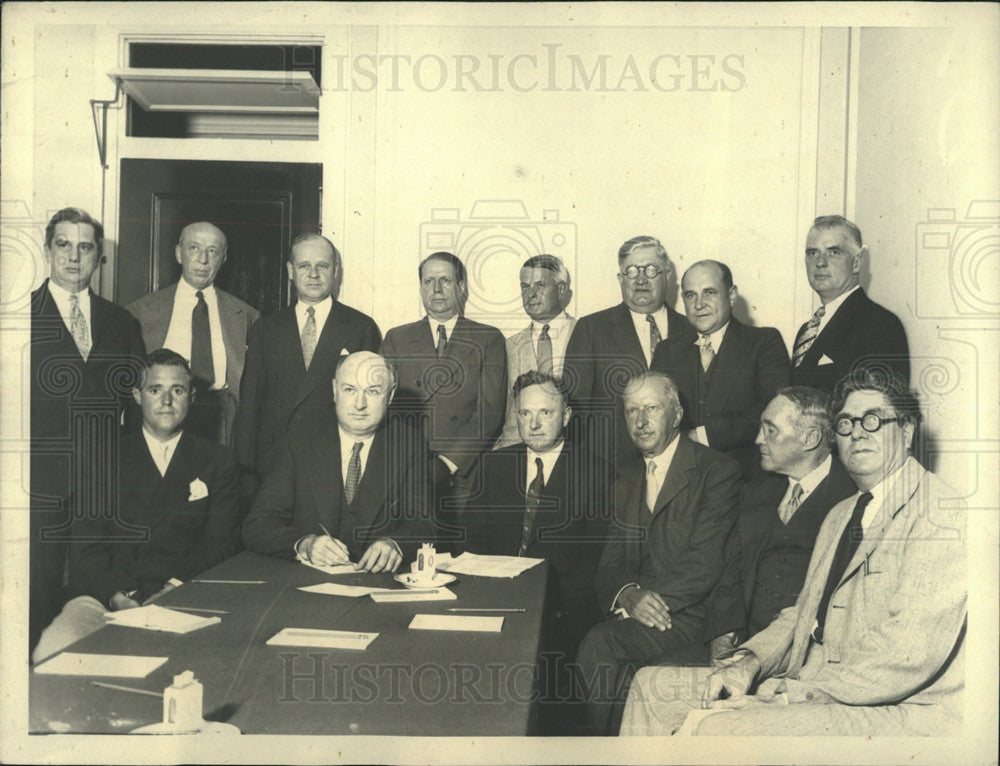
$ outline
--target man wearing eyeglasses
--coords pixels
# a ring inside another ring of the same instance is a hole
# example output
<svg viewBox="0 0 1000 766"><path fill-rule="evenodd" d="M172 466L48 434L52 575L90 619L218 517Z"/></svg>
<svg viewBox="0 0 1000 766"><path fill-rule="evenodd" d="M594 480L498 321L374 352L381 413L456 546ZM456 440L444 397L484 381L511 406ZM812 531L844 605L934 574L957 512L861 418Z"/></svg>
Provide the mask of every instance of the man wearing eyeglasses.
<svg viewBox="0 0 1000 766"><path fill-rule="evenodd" d="M806 239L805 260L809 284L820 298L821 305L797 332L792 355L792 383L832 391L836 383L860 362L877 363L895 370L905 383L909 382L910 366L907 339L901 322L895 314L871 300L859 283L861 265L868 248L862 244L861 231L854 223L839 215L817 217Z"/></svg>
<svg viewBox="0 0 1000 766"><path fill-rule="evenodd" d="M796 605L783 611L770 626L743 644L732 663L709 676L702 692L701 711L689 719L684 728L695 734L758 735L940 736L957 734L963 725L964 643L967 615L966 554L966 512L951 490L909 455L920 416L918 402L900 378L882 370L861 368L837 384L831 405L839 455L859 491L833 508L820 530L802 593ZM626 714L622 734L673 733L693 707L688 700L668 702L668 710L657 710L657 701L632 699Z"/></svg>
<svg viewBox="0 0 1000 766"><path fill-rule="evenodd" d="M565 365L576 421L574 426L587 441L591 450L619 469L638 455L626 428L621 396L625 383L634 376L649 369L656 346L661 340L690 331L684 318L666 303L672 270L666 251L658 239L650 236L637 236L623 243L618 252L618 279L623 300L621 304L583 317L578 321L567 346Z"/></svg>

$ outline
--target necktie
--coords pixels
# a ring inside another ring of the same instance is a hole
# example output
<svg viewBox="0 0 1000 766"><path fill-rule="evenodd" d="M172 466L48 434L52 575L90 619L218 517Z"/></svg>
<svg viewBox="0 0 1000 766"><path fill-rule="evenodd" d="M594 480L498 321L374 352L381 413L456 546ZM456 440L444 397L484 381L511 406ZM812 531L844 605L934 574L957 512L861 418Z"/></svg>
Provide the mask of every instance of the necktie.
<svg viewBox="0 0 1000 766"><path fill-rule="evenodd" d="M830 600L840 581L863 536L861 522L864 512L872 497L871 492L865 492L859 496L850 519L842 534L836 550L816 616L817 624L813 634L816 641L821 643L823 638L823 630Z"/></svg>
<svg viewBox="0 0 1000 766"><path fill-rule="evenodd" d="M549 334L549 329L550 325L545 324L542 328L537 344L537 368L539 372L548 375L553 375L553 358L552 343Z"/></svg>
<svg viewBox="0 0 1000 766"><path fill-rule="evenodd" d="M526 495L526 503L519 556L524 556L531 542L532 529L535 515L539 507L539 498L544 489L544 481L543 462L541 458L535 457L536 475L528 487Z"/></svg>
<svg viewBox="0 0 1000 766"><path fill-rule="evenodd" d="M646 505L648 510L652 513L655 509L656 502L659 492L659 482L655 475L656 471L656 464L653 460L649 460L647 464L646 483Z"/></svg>
<svg viewBox="0 0 1000 766"><path fill-rule="evenodd" d="M346 500L348 505L352 504L360 482L361 476L361 470L360 453L363 446L363 442L356 442L353 446L351 456L349 460L347 473L344 491Z"/></svg>
<svg viewBox="0 0 1000 766"><path fill-rule="evenodd" d="M821 305L814 313L806 325L804 330L793 350L793 366L798 367L817 336L820 322L825 313L825 307Z"/></svg>
<svg viewBox="0 0 1000 766"><path fill-rule="evenodd" d="M90 346L90 338L89 329L85 318L79 305L79 299L77 294L70 294L70 330L76 345L85 362L89 356Z"/></svg>
<svg viewBox="0 0 1000 766"><path fill-rule="evenodd" d="M444 355L445 348L447 344L447 334L445 325L439 323L437 333L438 337L438 341L436 349L437 356L440 358Z"/></svg>
<svg viewBox="0 0 1000 766"><path fill-rule="evenodd" d="M800 503L804 491L800 483L796 483L792 489L791 495L787 502L783 504L779 511L779 515L783 523L787 525L797 509Z"/></svg>
<svg viewBox="0 0 1000 766"><path fill-rule="evenodd" d="M661 339L660 333L657 325L652 315L646 314L646 320L650 326L650 360L655 353L656 347L660 343Z"/></svg>
<svg viewBox="0 0 1000 766"><path fill-rule="evenodd" d="M303 329L301 339L302 350L305 367L308 371L312 361L317 343L317 328L315 316L315 308L311 306L306 309L307 317Z"/></svg>
<svg viewBox="0 0 1000 766"><path fill-rule="evenodd" d="M197 303L192 312L192 324L191 368L194 375L203 385L210 386L214 383L214 366L212 354L211 337L207 304L203 292L200 290L196 292Z"/></svg>
<svg viewBox="0 0 1000 766"><path fill-rule="evenodd" d="M716 355L714 348L713 348L710 336L701 334L697 342L700 348L700 356L702 369L707 372L708 369Z"/></svg>

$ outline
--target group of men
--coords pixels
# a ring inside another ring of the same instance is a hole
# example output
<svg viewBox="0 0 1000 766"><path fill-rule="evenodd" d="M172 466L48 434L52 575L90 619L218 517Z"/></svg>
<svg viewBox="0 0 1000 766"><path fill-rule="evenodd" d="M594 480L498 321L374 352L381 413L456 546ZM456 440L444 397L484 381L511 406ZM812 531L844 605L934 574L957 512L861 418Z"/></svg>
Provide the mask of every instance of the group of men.
<svg viewBox="0 0 1000 766"><path fill-rule="evenodd" d="M88 290L104 242L100 224L80 209L57 212L45 232L51 278L32 295L31 647L36 662L103 625L105 611L139 606L245 547L262 554L377 572L394 571L425 541L447 550L545 558L551 575L541 648L559 658L552 733L669 734L683 728L701 733L942 733L960 721L965 610L963 515L940 507L941 484L909 455L920 411L908 388L909 352L900 319L868 298L858 280L865 249L857 226L838 215L817 218L806 240L806 271L821 306L799 329L790 357L777 330L744 325L732 313L738 297L730 267L712 259L692 264L680 281L685 317L666 304L673 269L661 242L648 235L627 240L617 254L622 304L576 320L567 313L571 277L561 260L545 253L527 259L520 271L522 304L532 323L506 341L498 329L463 316L469 283L461 260L450 252L431 253L417 267L425 317L382 334L373 319L337 301L343 266L339 250L319 233L295 239L286 267L296 303L267 316L213 285L227 255L225 234L208 222L188 224L177 241L180 282L121 309Z"/></svg>

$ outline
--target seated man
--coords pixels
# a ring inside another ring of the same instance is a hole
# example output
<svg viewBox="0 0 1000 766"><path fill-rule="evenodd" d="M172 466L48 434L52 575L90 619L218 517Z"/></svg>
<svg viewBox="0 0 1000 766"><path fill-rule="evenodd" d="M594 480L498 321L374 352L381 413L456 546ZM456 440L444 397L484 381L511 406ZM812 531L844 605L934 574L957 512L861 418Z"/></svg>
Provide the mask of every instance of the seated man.
<svg viewBox="0 0 1000 766"><path fill-rule="evenodd" d="M662 674L640 671L632 687L621 734L673 734L698 704L709 712L692 716L685 729L696 734L783 736L796 735L898 736L958 734L963 723L964 642L967 613L966 556L966 511L952 500L954 493L908 454L920 417L916 398L895 374L862 368L845 377L836 387L831 405L840 459L860 490L833 508L821 526L800 598L765 629L743 644L731 663L710 674L701 692Z"/></svg>
<svg viewBox="0 0 1000 766"><path fill-rule="evenodd" d="M134 398L142 409L142 432L122 438L117 469L119 513L85 514L74 523L70 563L69 592L73 597L43 634L33 655L35 663L104 626L104 612L132 608L152 601L175 586L232 556L236 550L238 517L237 508L237 468L234 454L229 449L182 428L193 398L192 373L185 359L167 348L148 354Z"/></svg>
<svg viewBox="0 0 1000 766"><path fill-rule="evenodd" d="M740 483L740 468L735 460L694 442L678 431L683 415L676 386L666 374L650 370L633 378L624 389L624 407L629 435L645 459L629 463L616 482L614 520L595 581L600 606L618 612L624 618L600 623L584 637L577 659L593 734L615 734L631 671L666 653L696 647L704 631L705 602L723 571L724 546L734 521Z"/></svg>
<svg viewBox="0 0 1000 766"><path fill-rule="evenodd" d="M290 432L274 450L273 461L244 524L243 539L247 548L258 553L288 558L298 557L319 565L336 565L356 561L356 568L371 572L396 571L403 559L412 560L418 544L434 538L430 515L430 492L433 473L430 453L419 435L399 425L385 427L385 414L397 388L394 368L377 354L363 350L343 358L332 384L335 420L304 426Z"/></svg>

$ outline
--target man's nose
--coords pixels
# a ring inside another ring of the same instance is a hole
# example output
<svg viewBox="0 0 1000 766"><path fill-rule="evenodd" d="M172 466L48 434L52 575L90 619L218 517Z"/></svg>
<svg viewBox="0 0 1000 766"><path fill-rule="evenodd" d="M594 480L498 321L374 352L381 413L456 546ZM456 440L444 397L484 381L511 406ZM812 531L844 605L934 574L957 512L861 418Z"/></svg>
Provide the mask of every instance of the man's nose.
<svg viewBox="0 0 1000 766"><path fill-rule="evenodd" d="M537 414L533 414L530 418L530 425L533 430L538 430L541 426L541 417Z"/></svg>
<svg viewBox="0 0 1000 766"><path fill-rule="evenodd" d="M200 263L204 264L208 263L209 259L208 252L204 249L200 248L196 250L196 260Z"/></svg>
<svg viewBox="0 0 1000 766"><path fill-rule="evenodd" d="M356 397L355 402L355 407L359 410L363 410L367 408L367 396L364 392L360 392Z"/></svg>
<svg viewBox="0 0 1000 766"><path fill-rule="evenodd" d="M443 288L442 283L438 280L433 281L433 291L435 294L443 292Z"/></svg>
<svg viewBox="0 0 1000 766"><path fill-rule="evenodd" d="M762 445L764 442L763 429L759 429L754 442L757 445Z"/></svg>
<svg viewBox="0 0 1000 766"><path fill-rule="evenodd" d="M635 282L638 284L644 284L649 281L645 273L645 270L640 270L637 275Z"/></svg>
<svg viewBox="0 0 1000 766"><path fill-rule="evenodd" d="M857 440L860 438L867 438L868 432L864 430L861 424L861 420L860 419L853 422L851 436L852 440Z"/></svg>
<svg viewBox="0 0 1000 766"><path fill-rule="evenodd" d="M161 398L161 404L166 405L172 404L173 394L168 389L162 393Z"/></svg>

